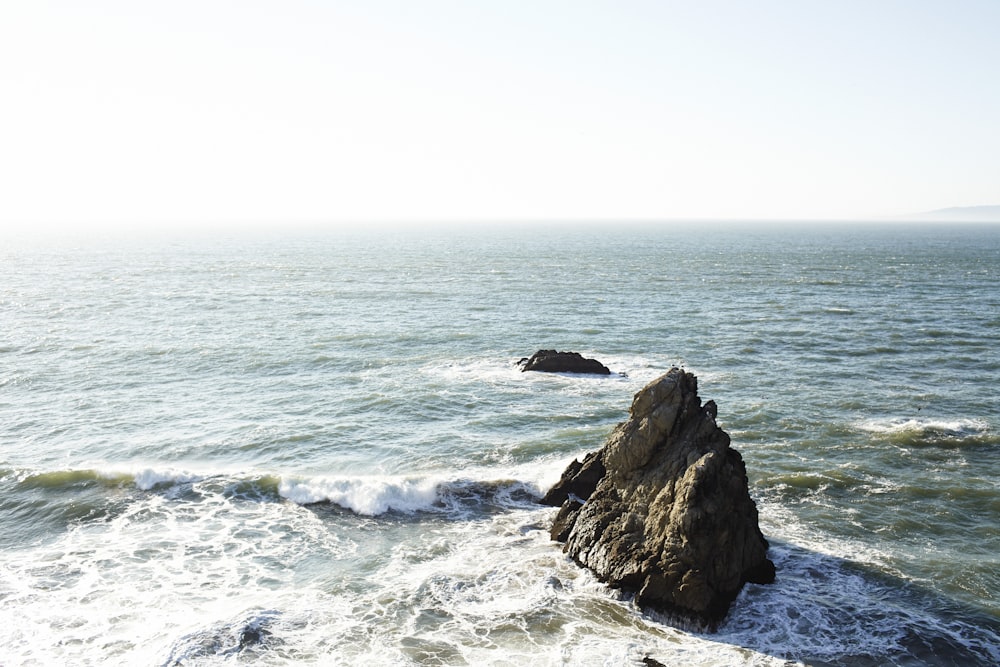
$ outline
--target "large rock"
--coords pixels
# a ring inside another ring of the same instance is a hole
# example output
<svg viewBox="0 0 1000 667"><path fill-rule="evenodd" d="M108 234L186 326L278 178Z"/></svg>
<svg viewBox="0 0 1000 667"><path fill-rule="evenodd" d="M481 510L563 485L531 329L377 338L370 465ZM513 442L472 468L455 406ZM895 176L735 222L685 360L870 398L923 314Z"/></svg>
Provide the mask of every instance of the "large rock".
<svg viewBox="0 0 1000 667"><path fill-rule="evenodd" d="M776 568L766 555L768 544L759 529L757 507L749 495L745 465L740 454L730 447L730 438L716 423L717 408L714 402L700 403L695 376L676 367L649 384L634 396L629 420L616 426L602 449L570 465L559 482L545 496L542 502L561 507L552 527L552 538L565 542L565 551L579 564L590 569L604 582L635 593L635 601L641 608L655 610L675 620L715 630L745 582L771 583Z"/></svg>
<svg viewBox="0 0 1000 667"><path fill-rule="evenodd" d="M522 358L518 363L523 371L559 372L589 374L611 375L611 371L596 359L584 358L581 354L574 352L561 352L554 350L539 350L529 358Z"/></svg>

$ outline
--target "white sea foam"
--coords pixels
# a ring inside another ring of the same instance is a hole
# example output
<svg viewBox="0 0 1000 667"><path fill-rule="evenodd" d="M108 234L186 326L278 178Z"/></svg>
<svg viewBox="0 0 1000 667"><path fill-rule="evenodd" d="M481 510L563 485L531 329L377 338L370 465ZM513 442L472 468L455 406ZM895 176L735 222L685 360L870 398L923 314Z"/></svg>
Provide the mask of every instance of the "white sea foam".
<svg viewBox="0 0 1000 667"><path fill-rule="evenodd" d="M910 587L906 580L874 575L848 558L837 558L789 544L774 544L769 553L778 570L778 579L769 586L748 586L737 600L719 635L721 640L752 648L765 654L805 662L851 662L879 655L886 662L896 662L891 656L901 656L903 662L911 661L929 646L939 645L960 646L992 665L1000 656L995 634L962 619L941 617L938 607L942 603L926 592Z"/></svg>
<svg viewBox="0 0 1000 667"><path fill-rule="evenodd" d="M125 504L112 503L113 510L100 520L72 525L53 540L5 553L4 567L0 568L0 623L5 629L5 641L0 643L0 664L161 664L178 640L232 615L235 608L266 608L278 599L283 608L296 609L293 597L305 604L316 598L317 591L298 588L297 577L313 577L317 567L352 556L357 544L328 530L321 519L309 510L290 503L244 502L207 489L211 482L193 482L202 491L197 502L178 502L164 494L138 494ZM149 481L165 479L162 471L147 475ZM211 663L213 656L203 655L204 663ZM175 475L169 479L180 480L191 476Z"/></svg>
<svg viewBox="0 0 1000 667"><path fill-rule="evenodd" d="M506 385L538 382L581 383L595 382L599 383L620 382L642 385L664 373L673 366L682 364L676 359L653 358L637 355L608 354L598 350L585 350L580 352L585 357L597 359L613 372L610 376L564 373L522 373L516 358L479 358L459 360L443 365L436 364L425 369L427 373L440 377L450 382L463 382L470 381Z"/></svg>
<svg viewBox="0 0 1000 667"><path fill-rule="evenodd" d="M897 602L890 587L841 558L778 542L772 553L780 572L773 586L750 586L736 603L731 619L716 636L690 633L665 626L570 561L550 539L547 528L554 510L525 503L496 512L397 521L345 525L335 517L289 502L249 502L212 490L223 488L213 476L195 484L198 502L177 502L165 494L139 494L123 512L105 521L77 526L52 542L8 556L0 581L6 603L0 613L9 641L0 651L0 662L118 663L170 664L173 659L213 665L252 659L274 663L319 662L333 654L343 663L370 664L439 662L449 664L630 665L648 655L667 664L732 665L783 665L869 655L904 655L915 628L989 655L988 633ZM424 509L467 486L487 488L498 471L484 467L464 477L291 478L281 483L307 503L338 496L360 514L376 514L396 505ZM260 645L241 646L244 629L260 630ZM765 531L781 519L764 504ZM498 482L509 489L535 482ZM122 578L132 585L111 585ZM148 478L164 479L163 470Z"/></svg>
<svg viewBox="0 0 1000 667"><path fill-rule="evenodd" d="M409 513L428 510L459 510L462 498L476 497L503 503L512 491L538 497L557 481L570 459L563 457L547 457L524 464L499 467L470 467L459 473L445 473L418 475L366 475L344 476L288 474L224 470L194 472L188 469L150 466L110 466L98 464L78 472L83 475L118 483L133 484L137 490L148 491L211 481L213 487L199 489L204 492L217 493L225 489L245 484L258 487L266 495L269 480L275 480L277 495L300 505L330 502L363 516L377 516L390 511ZM71 471L51 474L72 484L79 477ZM22 471L22 477L32 477L31 471ZM45 472L34 476L49 477Z"/></svg>
<svg viewBox="0 0 1000 667"><path fill-rule="evenodd" d="M137 488L144 490L149 490L159 485L168 484L172 485L200 481L204 477L187 471L166 468L166 469L144 468L134 472L134 478Z"/></svg>
<svg viewBox="0 0 1000 667"><path fill-rule="evenodd" d="M432 478L353 477L349 478L318 477L314 478L283 478L278 490L281 496L298 504L305 504L329 501L362 515L372 516L382 514L390 510L409 512L430 508L438 499L438 481Z"/></svg>
<svg viewBox="0 0 1000 667"><path fill-rule="evenodd" d="M502 384L516 381L521 375L520 369L515 364L516 360L510 360L502 358L477 358L471 359L456 360L449 363L432 365L423 370L428 374L439 377L450 383L467 381Z"/></svg>
<svg viewBox="0 0 1000 667"><path fill-rule="evenodd" d="M93 464L91 468L81 468L77 470L78 474L88 474L100 479L118 483L131 482L140 490L148 491L157 487L196 482L205 479L206 475L195 473L191 471L167 466L162 467L150 466Z"/></svg>
<svg viewBox="0 0 1000 667"><path fill-rule="evenodd" d="M505 492L518 489L529 495L539 496L558 480L568 461L561 458L551 458L526 465L512 466L502 470L488 467L467 469L460 474L445 474L417 476L283 476L277 490L280 496L295 503L305 505L315 503L330 502L364 516L377 516L390 511L409 513L432 510L460 510L461 498L471 496L482 498L483 494L490 495L495 502L503 502Z"/></svg>
<svg viewBox="0 0 1000 667"><path fill-rule="evenodd" d="M987 433L990 429L987 420L972 418L956 419L910 418L865 419L855 425L859 430L875 434L893 436L901 435L941 437L960 437L980 435Z"/></svg>

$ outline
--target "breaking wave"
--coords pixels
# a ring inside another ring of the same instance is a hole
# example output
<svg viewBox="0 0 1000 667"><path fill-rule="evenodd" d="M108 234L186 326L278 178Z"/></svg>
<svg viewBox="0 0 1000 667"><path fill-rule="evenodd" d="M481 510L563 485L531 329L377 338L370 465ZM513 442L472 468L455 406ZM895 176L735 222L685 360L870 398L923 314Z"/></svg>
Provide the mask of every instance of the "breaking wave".
<svg viewBox="0 0 1000 667"><path fill-rule="evenodd" d="M171 468L141 467L126 469L118 467L38 472L26 471L17 476L17 486L23 490L38 489L57 493L85 487L131 488L140 492L153 492L174 495L189 490L205 495L215 494L252 500L277 502L284 500L300 505L332 504L360 515L372 517L388 513L461 512L474 508L481 510L483 505L514 506L532 502L542 494L541 489L556 479L553 473L562 467L562 461L547 470L526 470L523 479L512 478L488 468L452 476L430 475L337 476L258 473L214 474Z"/></svg>
<svg viewBox="0 0 1000 667"><path fill-rule="evenodd" d="M986 420L970 418L964 419L892 418L861 421L855 425L858 430L899 445L910 446L933 445L989 444L998 442L998 438Z"/></svg>

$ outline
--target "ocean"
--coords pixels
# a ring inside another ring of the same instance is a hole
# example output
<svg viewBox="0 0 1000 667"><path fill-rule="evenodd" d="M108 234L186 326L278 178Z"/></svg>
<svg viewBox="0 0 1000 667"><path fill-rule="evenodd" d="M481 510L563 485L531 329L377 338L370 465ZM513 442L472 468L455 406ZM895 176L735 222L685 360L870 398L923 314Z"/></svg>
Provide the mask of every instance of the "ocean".
<svg viewBox="0 0 1000 667"><path fill-rule="evenodd" d="M640 665L647 656L669 665L1000 665L1000 226L590 224L310 230L6 239L0 254L0 665ZM774 585L747 585L718 633L708 634L665 625L569 561L547 532L555 510L535 503L571 460L599 447L641 387L675 365L697 374L701 399L717 401L720 424L746 460L750 487L778 574ZM515 362L542 348L578 351L611 367L611 377L520 373Z"/></svg>

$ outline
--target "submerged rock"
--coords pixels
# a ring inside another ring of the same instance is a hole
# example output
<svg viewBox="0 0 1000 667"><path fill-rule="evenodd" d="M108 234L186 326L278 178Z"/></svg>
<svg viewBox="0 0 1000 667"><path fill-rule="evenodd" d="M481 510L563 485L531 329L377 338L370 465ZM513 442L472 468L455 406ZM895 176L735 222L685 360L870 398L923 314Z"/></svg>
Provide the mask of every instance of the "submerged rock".
<svg viewBox="0 0 1000 667"><path fill-rule="evenodd" d="M228 660L235 657L240 661L252 656L260 656L268 649L282 643L273 636L271 627L281 614L275 610L264 610L255 612L235 620L223 623L191 633L179 639L173 646L164 666L173 667L207 661Z"/></svg>
<svg viewBox="0 0 1000 667"><path fill-rule="evenodd" d="M523 358L518 362L522 371L557 372L588 374L610 375L612 371L595 359L585 358L580 354L575 352L561 352L554 350L539 350L529 358Z"/></svg>
<svg viewBox="0 0 1000 667"><path fill-rule="evenodd" d="M745 583L771 583L776 569L766 555L768 544L759 529L757 507L749 495L745 465L740 454L730 447L730 438L716 423L717 408L714 402L700 403L695 376L676 367L647 385L634 396L629 420L616 426L602 449L572 463L541 502L560 507L551 531L552 538L565 543L564 550L579 564L592 570L604 582L635 594L637 605L710 630L718 626Z"/></svg>

